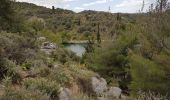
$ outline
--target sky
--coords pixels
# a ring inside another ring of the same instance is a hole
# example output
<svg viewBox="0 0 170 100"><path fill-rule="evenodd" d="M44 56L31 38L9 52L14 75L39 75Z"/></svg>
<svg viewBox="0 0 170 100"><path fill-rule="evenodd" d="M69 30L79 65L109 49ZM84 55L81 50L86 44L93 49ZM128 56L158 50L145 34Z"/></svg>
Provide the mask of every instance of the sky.
<svg viewBox="0 0 170 100"><path fill-rule="evenodd" d="M135 13L139 11L142 8L143 0L18 0L16 1L22 2L26 2L33 3L37 5L44 6L49 8L53 8L51 7L54 6L57 8L62 8L72 10L76 12L79 12L84 10L88 10L105 11L109 11L109 6L110 8L110 12L114 13L118 12L127 13ZM143 11L145 12L148 8L150 4L154 3L155 0L144 0L145 2L145 7Z"/></svg>

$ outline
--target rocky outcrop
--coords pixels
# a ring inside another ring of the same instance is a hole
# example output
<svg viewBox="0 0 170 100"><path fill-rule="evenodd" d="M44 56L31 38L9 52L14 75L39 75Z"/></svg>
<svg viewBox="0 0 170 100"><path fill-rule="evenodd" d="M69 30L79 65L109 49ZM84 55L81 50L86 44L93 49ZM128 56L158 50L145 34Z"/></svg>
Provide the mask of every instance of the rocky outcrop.
<svg viewBox="0 0 170 100"><path fill-rule="evenodd" d="M107 84L106 80L104 78L96 77L92 77L91 80L91 86L90 86L92 89L92 91L96 99L97 100L127 100L124 98L122 98L122 90L118 87L108 87Z"/></svg>
<svg viewBox="0 0 170 100"><path fill-rule="evenodd" d="M126 100L125 96L122 95L122 90L118 87L109 87L108 88L107 83L105 79L98 76L95 77L91 77L89 81L83 81L83 84L79 84L79 85L75 83L72 87L68 89L69 88L61 88L60 91L59 96L59 100L70 100L70 98L74 95L78 94L79 92L80 94L82 89L84 93L86 93L94 98L94 100ZM86 85L84 86L79 86L81 85Z"/></svg>

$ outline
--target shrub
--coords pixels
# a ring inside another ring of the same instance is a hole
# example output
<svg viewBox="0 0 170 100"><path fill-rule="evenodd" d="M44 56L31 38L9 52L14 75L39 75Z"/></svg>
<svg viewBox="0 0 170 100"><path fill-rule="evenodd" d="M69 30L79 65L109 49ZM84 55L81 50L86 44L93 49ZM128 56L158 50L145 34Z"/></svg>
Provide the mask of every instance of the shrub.
<svg viewBox="0 0 170 100"><path fill-rule="evenodd" d="M37 90L28 90L22 87L17 86L13 86L12 83L12 79L9 77L5 77L3 81L2 82L1 87L0 85L1 91L0 100L31 100L29 99L34 100L49 100L49 96L46 95L48 94L45 94Z"/></svg>
<svg viewBox="0 0 170 100"><path fill-rule="evenodd" d="M12 78L12 82L15 83L19 83L21 80L21 76L18 71L19 71L17 68L16 64L9 60L4 58L0 58L0 77L1 75L0 79L2 79L7 76Z"/></svg>
<svg viewBox="0 0 170 100"><path fill-rule="evenodd" d="M24 85L26 89L37 90L41 91L42 92L49 95L51 98L57 98L59 91L59 87L60 87L58 83L55 81L51 81L43 78L39 78L35 79L27 78L29 79L25 79L23 83L23 85Z"/></svg>
<svg viewBox="0 0 170 100"><path fill-rule="evenodd" d="M130 91L134 94L141 90L145 92L149 92L149 91L162 94L162 95L166 95L169 91L170 90L169 85L169 81L167 79L166 71L164 70L165 66L161 65L160 65L154 61L147 59L144 58L138 55L132 55L130 59L131 59L131 67L130 72L132 77L132 81L130 87L132 91Z"/></svg>
<svg viewBox="0 0 170 100"><path fill-rule="evenodd" d="M0 50L4 52L3 53L1 56L5 57L11 60L16 61L17 64L21 64L21 63L25 62L25 60L29 58L33 58L36 54L36 52L35 51L37 46L35 45L35 41L32 40L32 38L24 37L20 36L16 34L8 33L1 33L0 38L0 46L2 50Z"/></svg>
<svg viewBox="0 0 170 100"><path fill-rule="evenodd" d="M22 67L24 71L25 70L30 70L32 66L32 63L27 61L28 62L23 63Z"/></svg>
<svg viewBox="0 0 170 100"><path fill-rule="evenodd" d="M63 64L67 62L68 61L78 61L81 59L78 57L72 52L65 49L57 49L54 53L53 51L52 58L54 58L54 61L58 61L62 63Z"/></svg>
<svg viewBox="0 0 170 100"><path fill-rule="evenodd" d="M53 69L51 73L49 74L48 78L52 80L54 80L61 84L63 86L67 86L65 85L70 86L73 81L73 77L71 75L69 70L63 67L64 68L61 68Z"/></svg>

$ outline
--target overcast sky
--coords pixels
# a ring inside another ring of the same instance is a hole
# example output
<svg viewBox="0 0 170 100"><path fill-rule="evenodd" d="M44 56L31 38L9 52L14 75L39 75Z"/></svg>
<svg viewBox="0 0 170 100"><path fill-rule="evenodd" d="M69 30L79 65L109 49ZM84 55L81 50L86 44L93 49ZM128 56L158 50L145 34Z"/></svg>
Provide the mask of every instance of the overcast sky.
<svg viewBox="0 0 170 100"><path fill-rule="evenodd" d="M73 10L73 11L78 12L85 10L91 10L104 11L108 11L110 5L111 12L115 13L116 12L124 12L133 13L137 12L141 9L143 2L143 0L19 0L17 1L23 2L27 2L32 3L50 8L53 6L55 6L57 8L61 8ZM145 2L145 10L143 11L147 11L146 10L150 4L154 2L156 0L144 0Z"/></svg>

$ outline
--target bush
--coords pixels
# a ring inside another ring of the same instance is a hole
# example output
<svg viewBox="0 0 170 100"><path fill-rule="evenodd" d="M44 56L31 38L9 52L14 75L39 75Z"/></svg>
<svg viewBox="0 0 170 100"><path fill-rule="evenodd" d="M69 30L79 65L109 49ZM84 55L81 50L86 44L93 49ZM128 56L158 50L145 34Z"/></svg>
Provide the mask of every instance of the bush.
<svg viewBox="0 0 170 100"><path fill-rule="evenodd" d="M17 68L16 64L11 61L9 61L9 60L4 58L0 58L0 77L1 75L0 80L4 78L4 77L8 77L7 76L12 78L12 82L15 83L19 83L21 80L21 76L18 71L19 71Z"/></svg>
<svg viewBox="0 0 170 100"><path fill-rule="evenodd" d="M57 49L54 53L53 51L52 58L54 58L54 61L58 61L62 63L63 64L69 61L78 61L81 59L78 57L72 52L65 49Z"/></svg>
<svg viewBox="0 0 170 100"><path fill-rule="evenodd" d="M24 85L26 89L37 90L41 91L43 93L48 94L51 98L55 99L53 98L57 98L59 91L59 87L60 89L59 83L58 85L56 81L52 81L42 78L35 79L29 78L27 79L25 79L23 83L23 85Z"/></svg>
<svg viewBox="0 0 170 100"><path fill-rule="evenodd" d="M51 73L49 74L48 78L52 80L54 80L61 84L63 86L70 86L73 81L73 77L71 75L70 71L64 67L62 66L64 68L61 68L53 69Z"/></svg>
<svg viewBox="0 0 170 100"><path fill-rule="evenodd" d="M132 77L132 81L130 87L132 91L130 91L134 94L141 90L145 92L149 92L149 91L157 93L164 95L167 95L169 90L170 90L169 85L170 82L167 80L166 71L164 70L165 66L161 65L160 65L157 63L148 59L146 59L138 55L133 55L129 58L131 58L131 67L130 72Z"/></svg>
<svg viewBox="0 0 170 100"><path fill-rule="evenodd" d="M16 61L17 64L21 64L21 63L25 62L25 60L29 58L33 58L36 54L36 52L35 52L37 48L36 43L35 45L35 40L34 42L32 38L31 38L20 36L16 34L8 33L1 33L0 38L0 46L2 50L0 50L4 52L3 53L1 56L5 57L11 60Z"/></svg>
<svg viewBox="0 0 170 100"><path fill-rule="evenodd" d="M0 100L31 100L29 99L34 100L49 100L49 96L48 96L45 94L37 90L28 90L22 87L17 86L13 86L12 83L12 79L9 77L5 77L4 81L3 79L1 86L2 85L0 92L2 93L0 97Z"/></svg>

